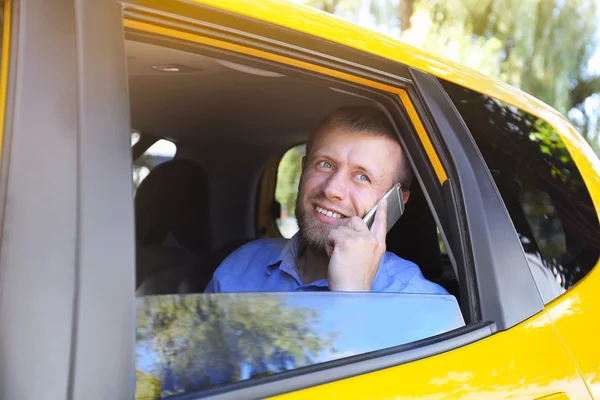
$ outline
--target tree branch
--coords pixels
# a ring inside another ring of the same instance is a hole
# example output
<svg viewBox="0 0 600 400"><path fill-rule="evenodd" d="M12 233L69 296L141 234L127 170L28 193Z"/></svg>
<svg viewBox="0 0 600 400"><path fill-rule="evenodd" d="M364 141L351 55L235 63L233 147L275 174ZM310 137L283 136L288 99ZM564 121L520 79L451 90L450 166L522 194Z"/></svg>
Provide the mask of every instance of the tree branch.
<svg viewBox="0 0 600 400"><path fill-rule="evenodd" d="M586 80L579 81L575 87L571 92L571 104L572 108L576 107L582 104L587 98L596 93L600 93L600 76L596 76L596 77Z"/></svg>

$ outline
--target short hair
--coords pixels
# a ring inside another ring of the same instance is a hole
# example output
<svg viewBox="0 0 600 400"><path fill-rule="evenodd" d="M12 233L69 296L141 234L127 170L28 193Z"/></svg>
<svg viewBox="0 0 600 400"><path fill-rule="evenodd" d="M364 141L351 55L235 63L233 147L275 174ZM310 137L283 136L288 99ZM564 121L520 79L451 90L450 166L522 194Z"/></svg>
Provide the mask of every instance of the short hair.
<svg viewBox="0 0 600 400"><path fill-rule="evenodd" d="M322 119L309 137L306 146L306 154L310 154L314 140L321 134L328 131L341 128L354 133L363 133L386 138L398 144L402 152L402 158L396 172L396 179L402 186L403 190L408 190L412 182L413 174L407 158L392 125L389 120L383 112L377 108L366 106L350 106L337 109Z"/></svg>

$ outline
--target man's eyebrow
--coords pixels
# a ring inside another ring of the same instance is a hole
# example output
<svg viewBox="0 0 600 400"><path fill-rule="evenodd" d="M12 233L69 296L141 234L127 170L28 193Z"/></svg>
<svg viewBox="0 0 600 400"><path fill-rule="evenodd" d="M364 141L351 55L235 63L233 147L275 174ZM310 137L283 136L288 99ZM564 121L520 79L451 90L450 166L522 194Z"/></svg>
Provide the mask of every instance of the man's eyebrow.
<svg viewBox="0 0 600 400"><path fill-rule="evenodd" d="M380 178L375 174L373 170L363 165L350 165L350 169L358 170L364 173L374 180L379 180ZM337 164L336 158L327 153L323 151L315 150L310 157L315 158L325 158L331 161L336 164Z"/></svg>
<svg viewBox="0 0 600 400"><path fill-rule="evenodd" d="M317 150L313 152L312 153L308 158L325 158L330 160L334 162L335 163L337 163L336 158L327 153L319 150Z"/></svg>
<svg viewBox="0 0 600 400"><path fill-rule="evenodd" d="M354 167L353 168L363 172L371 178L374 179L378 179L378 178L374 173L374 172L367 167L359 165L358 165Z"/></svg>

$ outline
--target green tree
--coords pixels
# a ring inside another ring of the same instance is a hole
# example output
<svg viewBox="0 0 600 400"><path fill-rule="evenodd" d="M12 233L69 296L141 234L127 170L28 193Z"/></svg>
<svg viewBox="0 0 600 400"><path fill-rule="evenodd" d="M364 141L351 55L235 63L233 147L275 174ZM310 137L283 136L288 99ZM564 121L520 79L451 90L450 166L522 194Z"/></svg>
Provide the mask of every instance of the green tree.
<svg viewBox="0 0 600 400"><path fill-rule="evenodd" d="M598 32L599 6L597 0L361 0L337 0L335 6L321 9L358 22L358 11L368 8L373 16L375 27L408 43L453 60L511 84L542 100L570 118L596 151L600 154L599 138L600 134L600 76L589 70L590 59L598 50ZM306 0L306 3L317 7L324 2Z"/></svg>
<svg viewBox="0 0 600 400"><path fill-rule="evenodd" d="M136 369L136 377L135 400L151 400L156 399L161 397L161 384L160 379L153 375L144 372Z"/></svg>
<svg viewBox="0 0 600 400"><path fill-rule="evenodd" d="M150 375L159 381L162 396L170 394L207 388L213 385L243 379L243 368L252 369L254 375L281 371L309 364L324 350L331 351L332 337L321 337L314 332L319 320L319 314L314 310L287 306L280 298L266 294L259 296L230 294L223 296L193 295L181 296L155 296L138 299L137 328L138 353L151 354L160 367ZM157 383L146 375L137 375L140 394L152 393Z"/></svg>

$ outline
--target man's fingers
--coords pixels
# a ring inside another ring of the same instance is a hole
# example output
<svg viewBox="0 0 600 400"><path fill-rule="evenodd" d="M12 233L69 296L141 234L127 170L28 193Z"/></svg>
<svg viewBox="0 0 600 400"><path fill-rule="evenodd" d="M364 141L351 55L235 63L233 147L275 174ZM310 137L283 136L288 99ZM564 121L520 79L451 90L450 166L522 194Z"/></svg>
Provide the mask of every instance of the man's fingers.
<svg viewBox="0 0 600 400"><path fill-rule="evenodd" d="M365 222L361 218L357 216L352 216L349 220L345 227L347 227L354 230L358 232L367 232L370 230L369 229Z"/></svg>
<svg viewBox="0 0 600 400"><path fill-rule="evenodd" d="M380 243L385 243L386 236L387 232L387 199L381 199L378 204L373 224L372 223L371 231L375 236Z"/></svg>
<svg viewBox="0 0 600 400"><path fill-rule="evenodd" d="M328 235L326 239L326 250L329 257L332 253L337 243L349 236L349 233L339 228L343 228L349 230L351 228L342 227L338 227L338 228L331 230Z"/></svg>

